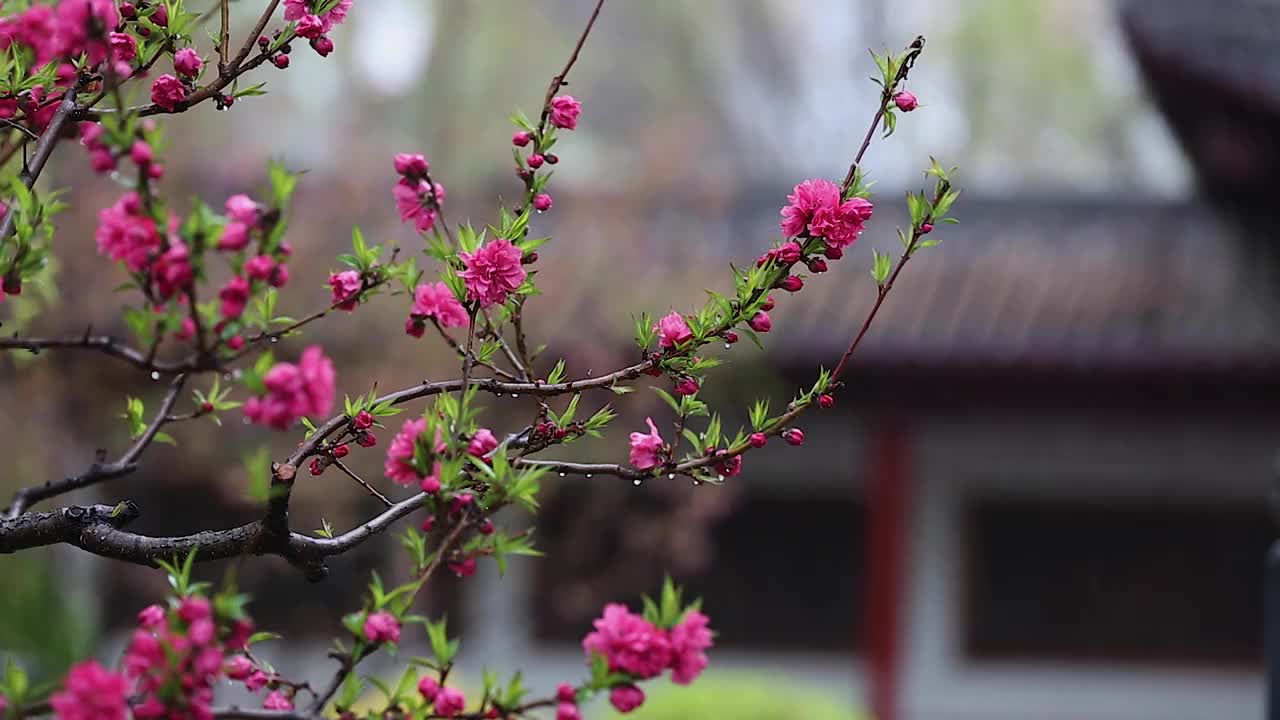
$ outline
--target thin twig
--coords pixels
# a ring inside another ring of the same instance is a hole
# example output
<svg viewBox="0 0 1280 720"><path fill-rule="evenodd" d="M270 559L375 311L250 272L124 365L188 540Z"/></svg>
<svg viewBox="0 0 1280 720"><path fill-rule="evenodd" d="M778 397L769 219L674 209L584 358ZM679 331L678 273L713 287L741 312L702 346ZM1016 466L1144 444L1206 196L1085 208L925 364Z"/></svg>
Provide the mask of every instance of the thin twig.
<svg viewBox="0 0 1280 720"><path fill-rule="evenodd" d="M76 106L76 88L72 88L65 93L49 124L41 135L29 163L24 167L20 174L20 180L26 188L30 189L38 178L46 164L64 128ZM5 213L0 224L0 242L6 240L13 231L18 213L12 210Z"/></svg>
<svg viewBox="0 0 1280 720"><path fill-rule="evenodd" d="M382 502L384 506L388 508L392 507L394 503L364 480L339 460L335 458L333 462L339 469L363 487L368 493Z"/></svg>

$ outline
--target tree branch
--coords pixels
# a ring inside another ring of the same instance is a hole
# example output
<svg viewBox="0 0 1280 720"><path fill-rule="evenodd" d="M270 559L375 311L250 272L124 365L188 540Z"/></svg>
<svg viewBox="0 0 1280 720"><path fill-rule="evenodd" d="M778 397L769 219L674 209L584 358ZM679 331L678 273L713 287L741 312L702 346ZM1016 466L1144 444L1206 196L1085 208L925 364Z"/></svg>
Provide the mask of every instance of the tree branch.
<svg viewBox="0 0 1280 720"><path fill-rule="evenodd" d="M84 473L57 481L48 482L43 485L24 488L16 492L4 516L10 519L17 518L31 506L38 502L128 474L135 470L137 461L154 440L160 428L170 420L170 414L185 382L185 375L178 375L171 383L168 391L158 410L145 430L117 460L106 464L94 463Z"/></svg>
<svg viewBox="0 0 1280 720"><path fill-rule="evenodd" d="M46 349L84 349L98 351L112 357L116 357L144 370L157 372L163 375L171 375L194 369L189 362L168 363L156 362L148 357L149 354L119 342L110 336L94 336L87 333L79 337L47 338L16 337L0 338L0 350L26 350L35 355Z"/></svg>

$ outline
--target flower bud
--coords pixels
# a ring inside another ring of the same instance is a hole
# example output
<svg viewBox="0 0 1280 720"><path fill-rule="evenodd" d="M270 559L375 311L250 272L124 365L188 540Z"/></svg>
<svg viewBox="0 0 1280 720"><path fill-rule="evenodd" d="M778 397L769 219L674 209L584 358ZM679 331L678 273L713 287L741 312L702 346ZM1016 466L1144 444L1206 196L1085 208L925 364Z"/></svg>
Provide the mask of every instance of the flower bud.
<svg viewBox="0 0 1280 720"><path fill-rule="evenodd" d="M781 437L788 443L794 446L799 446L803 445L805 438L803 431L798 428L790 428L782 432Z"/></svg>
<svg viewBox="0 0 1280 720"><path fill-rule="evenodd" d="M275 56L272 59L273 64L280 69L285 69L289 67L290 62L289 55L282 53Z"/></svg>
<svg viewBox="0 0 1280 720"><path fill-rule="evenodd" d="M130 151L130 158L137 166L145 166L150 164L153 160L153 155L152 150L148 143L142 140L136 140L132 145Z"/></svg>
<svg viewBox="0 0 1280 720"><path fill-rule="evenodd" d="M319 458L314 458L310 464L310 474L313 476L317 476L323 473L324 468Z"/></svg>
<svg viewBox="0 0 1280 720"><path fill-rule="evenodd" d="M787 265L793 264L799 261L802 256L802 248L796 241L788 241L777 249L777 258L783 263Z"/></svg>
<svg viewBox="0 0 1280 720"><path fill-rule="evenodd" d="M727 331L723 334L723 338L726 344L732 345L738 342L739 338L738 333L731 331Z"/></svg>
<svg viewBox="0 0 1280 720"><path fill-rule="evenodd" d="M362 410L357 413L353 419L353 426L359 430L366 430L374 424L374 418L368 411Z"/></svg>
<svg viewBox="0 0 1280 720"><path fill-rule="evenodd" d="M427 174L429 170L429 163L423 155L414 153L400 153L395 155L393 163L395 172L400 175L412 178L421 178Z"/></svg>
<svg viewBox="0 0 1280 720"><path fill-rule="evenodd" d="M334 42L327 36L321 36L316 38L311 39L309 43L315 52L322 57L326 57L334 51Z"/></svg>
<svg viewBox="0 0 1280 720"><path fill-rule="evenodd" d="M532 138L532 134L527 131L518 131L512 135L512 145L519 147L524 147L528 145Z"/></svg>
<svg viewBox="0 0 1280 720"><path fill-rule="evenodd" d="M558 163L559 161L558 155L551 153L546 153L545 158L547 164L554 165Z"/></svg>
<svg viewBox="0 0 1280 720"><path fill-rule="evenodd" d="M803 279L795 275L790 275L780 281L779 287L789 292L796 292L803 288Z"/></svg>
<svg viewBox="0 0 1280 720"><path fill-rule="evenodd" d="M893 99L896 106L903 112L910 112L914 110L918 107L918 100L910 91L903 91L896 94Z"/></svg>
<svg viewBox="0 0 1280 720"><path fill-rule="evenodd" d="M543 165L545 158L539 154L532 154L525 160L528 167L535 170L539 168Z"/></svg>
<svg viewBox="0 0 1280 720"><path fill-rule="evenodd" d="M770 294L766 299L765 303L762 305L761 310L765 311L769 311L775 308L775 302L772 296Z"/></svg>
<svg viewBox="0 0 1280 720"><path fill-rule="evenodd" d="M118 9L121 16L122 17L127 20L133 19L137 17L137 12L135 6L129 2L124 2L119 5Z"/></svg>
<svg viewBox="0 0 1280 720"><path fill-rule="evenodd" d="M562 683L557 688L557 692L556 696L558 701L562 703L576 703L576 691L569 683Z"/></svg>
<svg viewBox="0 0 1280 720"><path fill-rule="evenodd" d="M333 454L335 458L342 458L347 456L350 452L348 444L341 444L334 447L333 450Z"/></svg>
<svg viewBox="0 0 1280 720"><path fill-rule="evenodd" d="M843 258L843 249L836 246L828 246L824 251L824 255L827 259L836 260Z"/></svg>
<svg viewBox="0 0 1280 720"><path fill-rule="evenodd" d="M534 208L538 211L546 211L552 208L553 202L552 198L549 194L543 193L539 193L534 198L533 202Z"/></svg>
<svg viewBox="0 0 1280 720"><path fill-rule="evenodd" d="M357 437L357 444L363 447L367 448L375 446L377 442L376 437L373 433L363 432Z"/></svg>
<svg viewBox="0 0 1280 720"><path fill-rule="evenodd" d="M527 265L536 263L539 258L537 251L532 251L522 256L521 260L521 264Z"/></svg>
<svg viewBox="0 0 1280 720"><path fill-rule="evenodd" d="M934 228L932 223L924 222L920 227L920 234L929 234Z"/></svg>
<svg viewBox="0 0 1280 720"><path fill-rule="evenodd" d="M677 395L686 396L691 396L695 394L699 391L699 385L697 381L690 377L685 377L676 383L674 390Z"/></svg>
<svg viewBox="0 0 1280 720"><path fill-rule="evenodd" d="M766 333L770 331L772 326L771 319L767 312L761 311L756 314L748 323L751 329L759 333Z"/></svg>
<svg viewBox="0 0 1280 720"><path fill-rule="evenodd" d="M764 447L767 442L767 436L762 432L754 432L749 435L748 440L749 444L754 448L759 448Z"/></svg>
<svg viewBox="0 0 1280 720"><path fill-rule="evenodd" d="M491 535L495 532L495 528L491 520L485 519L478 529L479 533L483 535Z"/></svg>
<svg viewBox="0 0 1280 720"><path fill-rule="evenodd" d="M825 272L828 270L828 266L825 260L821 258L815 257L806 262L810 271L816 274Z"/></svg>
<svg viewBox="0 0 1280 720"><path fill-rule="evenodd" d="M441 487L441 482L436 476L429 476L422 479L420 483L420 488L424 493L431 494L437 493Z"/></svg>
<svg viewBox="0 0 1280 720"><path fill-rule="evenodd" d="M834 397L828 394L821 394L818 399L818 403L821 408L828 409L834 406Z"/></svg>
<svg viewBox="0 0 1280 720"><path fill-rule="evenodd" d="M235 335L227 339L226 344L232 350L238 351L244 347L245 343L243 336L239 335Z"/></svg>

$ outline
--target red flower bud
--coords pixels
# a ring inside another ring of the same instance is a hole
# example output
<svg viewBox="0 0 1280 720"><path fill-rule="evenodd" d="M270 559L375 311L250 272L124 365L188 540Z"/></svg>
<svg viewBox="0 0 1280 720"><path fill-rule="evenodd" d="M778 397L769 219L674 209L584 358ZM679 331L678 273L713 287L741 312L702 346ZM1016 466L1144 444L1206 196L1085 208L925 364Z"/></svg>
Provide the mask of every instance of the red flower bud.
<svg viewBox="0 0 1280 720"><path fill-rule="evenodd" d="M272 58L272 61L275 66L280 69L285 69L289 67L290 61L289 56L282 52Z"/></svg>
<svg viewBox="0 0 1280 720"><path fill-rule="evenodd" d="M677 382L674 389L677 395L686 396L690 396L696 394L699 389L699 384L694 378L686 377Z"/></svg>
<svg viewBox="0 0 1280 720"><path fill-rule="evenodd" d="M932 223L924 222L920 227L920 234L929 234L934 228Z"/></svg>
<svg viewBox="0 0 1280 720"><path fill-rule="evenodd" d="M565 683L561 683L557 689L557 700L562 703L576 703L576 692L572 685Z"/></svg>
<svg viewBox="0 0 1280 720"><path fill-rule="evenodd" d="M202 413L209 413L214 411L214 407L212 403L208 402L203 402L200 408Z"/></svg>
<svg viewBox="0 0 1280 720"><path fill-rule="evenodd" d="M824 259L815 257L809 260L807 264L811 272L816 273L822 273L828 271L828 265Z"/></svg>
<svg viewBox="0 0 1280 720"><path fill-rule="evenodd" d="M341 444L334 447L333 450L333 454L335 458L342 458L347 456L350 452L348 444Z"/></svg>
<svg viewBox="0 0 1280 720"><path fill-rule="evenodd" d="M527 254L523 255L521 259L521 264L527 265L536 263L539 258L537 251L532 251Z"/></svg>
<svg viewBox="0 0 1280 720"><path fill-rule="evenodd" d="M739 339L738 333L731 331L727 331L723 334L723 338L726 343L730 345L737 343Z"/></svg>
<svg viewBox="0 0 1280 720"><path fill-rule="evenodd" d="M519 147L524 147L528 145L532 138L531 132L523 131L514 132L512 139L512 145Z"/></svg>
<svg viewBox="0 0 1280 720"><path fill-rule="evenodd" d="M357 437L357 443L363 447L367 448L375 446L377 442L376 437L373 433L363 432Z"/></svg>
<svg viewBox="0 0 1280 720"><path fill-rule="evenodd" d="M225 342L230 349L238 351L244 347L245 343L243 336L239 335L234 335Z"/></svg>
<svg viewBox="0 0 1280 720"><path fill-rule="evenodd" d="M826 394L821 394L818 399L818 403L821 408L827 409L833 407L835 402L833 396Z"/></svg>
<svg viewBox="0 0 1280 720"><path fill-rule="evenodd" d="M762 448L767 442L767 436L761 432L754 432L749 435L748 440L749 444L754 448Z"/></svg>
<svg viewBox="0 0 1280 720"><path fill-rule="evenodd" d="M536 170L543 165L545 158L539 154L532 154L527 158L526 162L529 168Z"/></svg>
<svg viewBox="0 0 1280 720"><path fill-rule="evenodd" d="M910 112L915 110L918 106L918 99L910 91L903 91L896 94L893 99L896 106L903 112Z"/></svg>
<svg viewBox="0 0 1280 720"><path fill-rule="evenodd" d="M799 446L803 445L805 438L803 431L798 428L789 428L781 434L782 438L788 443L794 446Z"/></svg>
<svg viewBox="0 0 1280 720"><path fill-rule="evenodd" d="M312 476L318 476L323 472L324 468L321 463L319 458L314 458L310 464L310 472Z"/></svg>
<svg viewBox="0 0 1280 720"><path fill-rule="evenodd" d="M354 417L352 423L355 428L359 430L365 430L371 427L374 423L374 418L370 413L364 410L360 410Z"/></svg>
<svg viewBox="0 0 1280 720"><path fill-rule="evenodd" d="M22 291L22 285L21 278L14 274L4 276L1 288L4 294L13 295L20 295Z"/></svg>
<svg viewBox="0 0 1280 720"><path fill-rule="evenodd" d="M558 156L552 153L549 153L544 156L547 164L553 165L558 164L559 160Z"/></svg>
<svg viewBox="0 0 1280 720"><path fill-rule="evenodd" d="M483 535L490 535L495 532L495 528L493 524L490 520L487 519L479 526L478 531Z"/></svg>
<svg viewBox="0 0 1280 720"><path fill-rule="evenodd" d="M765 303L761 306L761 310L765 311L769 311L775 308L775 302L772 296L770 294L766 299Z"/></svg>
<svg viewBox="0 0 1280 720"><path fill-rule="evenodd" d="M803 288L803 280L799 276L791 275L783 279L779 284L781 288L789 292L796 292Z"/></svg>
<svg viewBox="0 0 1280 720"><path fill-rule="evenodd" d="M828 246L824 252L824 256L828 259L833 260L837 260L843 257L843 248L832 246Z"/></svg>
<svg viewBox="0 0 1280 720"><path fill-rule="evenodd" d="M761 311L754 316L748 323L751 329L759 333L766 333L770 331L772 326L771 319L766 312Z"/></svg>
<svg viewBox="0 0 1280 720"><path fill-rule="evenodd" d="M420 526L423 532L429 532L433 529L436 519L434 515L428 515L422 522Z"/></svg>

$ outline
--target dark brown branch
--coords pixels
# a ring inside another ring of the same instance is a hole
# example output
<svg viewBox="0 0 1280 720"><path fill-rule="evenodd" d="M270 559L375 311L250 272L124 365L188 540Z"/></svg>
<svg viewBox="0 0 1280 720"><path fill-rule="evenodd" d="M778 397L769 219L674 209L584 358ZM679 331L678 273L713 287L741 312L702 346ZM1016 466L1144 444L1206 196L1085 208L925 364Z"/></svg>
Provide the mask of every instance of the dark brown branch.
<svg viewBox="0 0 1280 720"><path fill-rule="evenodd" d="M0 553L11 553L31 548L62 543L73 545L93 554L136 564L153 566L157 560L166 560L196 552L196 562L203 562L247 555L277 555L303 569L309 580L320 580L327 576L326 558L348 552L424 505L430 496L420 493L397 503L363 524L332 538L318 538L290 532L279 538L266 519L223 530L211 530L183 536L153 537L125 531L122 527L140 515L138 508L131 502L122 503L120 512L112 518L115 507L102 505L86 507L73 506L46 513L26 513L15 518L0 520Z"/></svg>
<svg viewBox="0 0 1280 720"><path fill-rule="evenodd" d="M185 376L179 375L172 382L160 407L145 430L119 458L109 463L94 463L83 473L57 481L48 482L43 485L25 488L17 491L11 504L5 513L5 517L12 519L18 517L35 503L90 486L131 473L136 469L138 459L154 440L161 427L170 421L170 414L185 382Z"/></svg>
<svg viewBox="0 0 1280 720"><path fill-rule="evenodd" d="M335 459L333 462L341 471L364 488L370 495L378 499L386 507L390 508L394 505L390 500L349 468L339 460Z"/></svg>
<svg viewBox="0 0 1280 720"><path fill-rule="evenodd" d="M50 338L14 337L0 338L0 350L24 350L37 354L46 349L84 349L98 351L112 357L121 359L137 367L165 375L171 375L193 369L188 362L158 362L148 359L148 353L126 345L109 336L96 336L87 334L79 337Z"/></svg>

